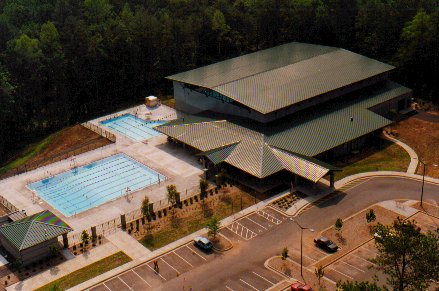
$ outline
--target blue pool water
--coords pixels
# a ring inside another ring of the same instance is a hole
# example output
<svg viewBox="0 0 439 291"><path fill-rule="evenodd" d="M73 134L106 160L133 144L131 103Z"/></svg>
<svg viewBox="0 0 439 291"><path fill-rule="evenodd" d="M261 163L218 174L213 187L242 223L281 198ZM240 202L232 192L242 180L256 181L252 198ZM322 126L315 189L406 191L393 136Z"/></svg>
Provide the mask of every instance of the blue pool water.
<svg viewBox="0 0 439 291"><path fill-rule="evenodd" d="M101 122L104 126L123 134L132 139L136 141L143 141L155 136L160 135L160 133L152 128L165 123L164 121L146 121L144 120L129 114L126 114L121 116Z"/></svg>
<svg viewBox="0 0 439 291"><path fill-rule="evenodd" d="M117 154L97 161L93 163L64 172L53 177L45 179L29 184L28 187L35 192L43 199L66 216L70 216L84 211L120 197L126 194L127 187L133 192L157 183L166 179L166 177L123 154Z"/></svg>

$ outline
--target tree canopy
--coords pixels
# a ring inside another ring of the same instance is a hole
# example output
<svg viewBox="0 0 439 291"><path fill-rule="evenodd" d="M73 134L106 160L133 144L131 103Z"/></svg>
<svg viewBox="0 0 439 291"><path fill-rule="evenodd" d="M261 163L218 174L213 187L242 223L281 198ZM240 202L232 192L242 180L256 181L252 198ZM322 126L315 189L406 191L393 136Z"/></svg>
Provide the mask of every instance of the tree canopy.
<svg viewBox="0 0 439 291"><path fill-rule="evenodd" d="M125 0L82 0L78 1L56 0L0 0L0 112L1 135L0 144L0 160L5 160L22 146L65 126L92 118L140 102L145 95L171 95L171 83L164 80L165 76L242 54L288 42L296 41L341 47L400 66L394 77L405 85L414 88L418 97L437 100L439 71L437 48L438 44L439 11L435 0L258 0L254 1L240 0Z"/></svg>

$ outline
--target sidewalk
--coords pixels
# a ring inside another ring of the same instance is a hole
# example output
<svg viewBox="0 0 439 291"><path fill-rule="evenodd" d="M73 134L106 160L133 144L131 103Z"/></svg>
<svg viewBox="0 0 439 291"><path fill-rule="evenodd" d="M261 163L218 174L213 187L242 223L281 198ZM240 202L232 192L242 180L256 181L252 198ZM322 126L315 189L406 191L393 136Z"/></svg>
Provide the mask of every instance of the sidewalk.
<svg viewBox="0 0 439 291"><path fill-rule="evenodd" d="M403 148L409 154L410 158L410 162L409 166L407 170L407 173L411 174L415 174L418 164L418 157L416 153L411 147L404 143L390 136L384 132L383 133L385 138L395 143L399 146Z"/></svg>
<svg viewBox="0 0 439 291"><path fill-rule="evenodd" d="M47 284L72 272L93 263L111 255L119 251L119 250L114 244L110 243L106 243L96 248L91 252L88 252L68 260L55 267L38 274L28 279L19 282L6 288L7 291L14 290L33 290L37 288Z"/></svg>
<svg viewBox="0 0 439 291"><path fill-rule="evenodd" d="M133 260L149 254L151 251L145 247L136 240L131 236L124 231L118 228L115 232L105 237L126 254L132 258Z"/></svg>

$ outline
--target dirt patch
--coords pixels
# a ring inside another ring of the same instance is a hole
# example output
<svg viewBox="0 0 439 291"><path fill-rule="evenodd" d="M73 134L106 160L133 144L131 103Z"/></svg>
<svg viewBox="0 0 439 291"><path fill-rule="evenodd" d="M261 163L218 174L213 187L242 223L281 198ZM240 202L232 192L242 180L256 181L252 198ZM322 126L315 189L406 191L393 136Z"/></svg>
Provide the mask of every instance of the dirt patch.
<svg viewBox="0 0 439 291"><path fill-rule="evenodd" d="M437 178L439 178L439 166L437 167L431 166L435 164L439 165L439 151L434 149L439 149L439 123L430 121L422 120L415 115L398 123L391 128L396 134L396 138L407 144L415 150L419 157L419 159L426 161L427 165L426 170L426 175ZM418 174L422 174L423 170L423 166L419 166L417 172ZM429 114L438 115L439 111L430 111Z"/></svg>
<svg viewBox="0 0 439 291"><path fill-rule="evenodd" d="M359 213L343 221L343 227L339 232L333 227L322 232L322 235L328 237L342 248L334 254L316 263L318 265L325 265L349 252L372 238L369 228L379 222L385 225L391 224L398 216L405 218L394 212L376 205ZM366 212L371 209L375 210L376 220L370 224L367 223L366 218Z"/></svg>
<svg viewBox="0 0 439 291"><path fill-rule="evenodd" d="M423 202L422 208L419 201L413 205L412 206L412 207L424 212L428 213L426 214L432 215L436 217L439 217L439 206L434 205L429 203Z"/></svg>
<svg viewBox="0 0 439 291"><path fill-rule="evenodd" d="M222 252L224 252L232 248L233 245L232 245L231 241L224 237L223 235L219 234L218 234L215 239L216 240L212 240L212 244L213 244L215 250Z"/></svg>
<svg viewBox="0 0 439 291"><path fill-rule="evenodd" d="M10 169L1 176L5 178L5 177L27 171L59 161L75 155L78 155L83 153L112 143L111 141L88 129L80 125L76 125L64 129L54 134L50 142L40 151L34 156L18 167ZM20 155L15 158L20 158Z"/></svg>

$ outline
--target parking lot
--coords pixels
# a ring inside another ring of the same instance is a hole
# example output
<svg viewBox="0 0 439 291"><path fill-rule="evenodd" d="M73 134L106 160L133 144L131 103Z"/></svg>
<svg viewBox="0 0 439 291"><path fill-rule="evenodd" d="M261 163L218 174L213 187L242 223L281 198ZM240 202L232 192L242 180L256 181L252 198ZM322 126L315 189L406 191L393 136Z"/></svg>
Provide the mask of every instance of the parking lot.
<svg viewBox="0 0 439 291"><path fill-rule="evenodd" d="M163 255L134 268L121 274L90 289L94 291L109 290L153 290L164 282L175 278L188 271L214 259L217 255L213 253L208 254L200 250L191 242L184 245ZM159 268L159 272L154 271L154 261L157 261Z"/></svg>
<svg viewBox="0 0 439 291"><path fill-rule="evenodd" d="M217 288L217 290L235 291L248 290L252 290L259 291L268 289L282 280L283 280L283 277L267 269L262 266L242 273L234 275L233 277L226 281L224 286Z"/></svg>
<svg viewBox="0 0 439 291"><path fill-rule="evenodd" d="M275 210L270 207L267 207L235 221L231 224L221 230L221 234L232 240L249 240L263 233L268 231L274 227L280 224L288 218L282 214Z"/></svg>
<svg viewBox="0 0 439 291"><path fill-rule="evenodd" d="M190 242L143 264L118 275L90 289L91 291L126 290L153 290L158 288L162 284L206 263L215 259L220 254L212 253L206 253L199 249ZM233 241L247 241L269 230L285 221L288 218L270 207L267 207L235 221L231 224L221 229L220 234ZM231 278L224 282L224 286L220 286L217 290L264 290L276 284L284 278L267 269L263 266L259 267L240 274L236 274ZM154 261L157 261L159 268L158 273L154 269Z"/></svg>
<svg viewBox="0 0 439 291"><path fill-rule="evenodd" d="M372 259L377 255L377 250L374 241L372 240L343 257L325 268L325 276L335 282L339 281L352 280L362 281L371 278L375 275L383 279L383 275L374 268L375 264L370 261ZM433 217L421 212L419 212L410 219L414 219L423 232L429 231L436 231L439 225L439 219Z"/></svg>

